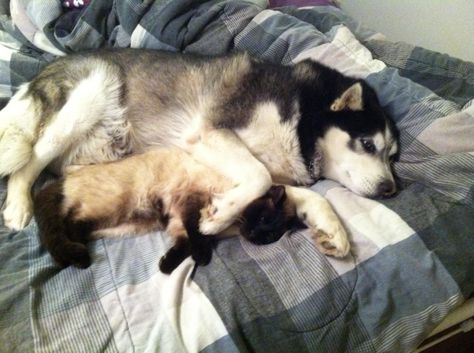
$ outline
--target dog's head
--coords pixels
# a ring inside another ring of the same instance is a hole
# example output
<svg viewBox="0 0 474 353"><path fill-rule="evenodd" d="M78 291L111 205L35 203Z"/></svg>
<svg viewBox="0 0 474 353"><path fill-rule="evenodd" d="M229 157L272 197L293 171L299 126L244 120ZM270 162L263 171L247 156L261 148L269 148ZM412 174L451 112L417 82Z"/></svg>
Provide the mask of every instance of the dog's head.
<svg viewBox="0 0 474 353"><path fill-rule="evenodd" d="M368 197L385 197L393 195L396 191L396 186L391 167L391 162L398 152L398 134L393 124L385 114L380 106L377 98L372 89L362 82L355 82L348 87L337 97L333 100L328 109L324 112L326 125L323 134L317 140L317 148L323 157L322 176L338 181L356 193Z"/></svg>
<svg viewBox="0 0 474 353"><path fill-rule="evenodd" d="M305 129L311 132L311 143L306 142L306 160L314 177L324 177L338 181L349 189L362 196L374 198L392 196L396 191L396 185L391 168L391 164L398 152L398 133L393 123L384 112L373 89L361 80L351 79L331 71L331 81L326 76L324 84L331 87L325 91L320 82L317 87L312 86L307 92L315 94L318 90L323 98L320 102L306 106L306 114L311 116ZM316 173L312 166L318 166ZM308 141L308 132L305 139ZM301 131L300 136L305 134Z"/></svg>

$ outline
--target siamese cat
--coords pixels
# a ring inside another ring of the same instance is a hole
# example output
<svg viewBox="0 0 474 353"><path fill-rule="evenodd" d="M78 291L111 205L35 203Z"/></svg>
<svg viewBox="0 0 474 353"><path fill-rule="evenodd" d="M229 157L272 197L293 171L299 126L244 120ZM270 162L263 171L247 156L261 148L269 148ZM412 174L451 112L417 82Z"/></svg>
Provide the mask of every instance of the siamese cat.
<svg viewBox="0 0 474 353"><path fill-rule="evenodd" d="M176 148L157 148L144 153L109 163L83 166L72 166L67 169L64 176L43 188L34 198L34 213L39 229L40 239L55 261L63 268L71 265L81 268L90 267L91 261L87 246L89 240L104 237L114 237L126 234L141 234L164 229L174 240L174 245L160 260L160 271L170 273L188 256L192 256L198 265L206 265L211 261L214 238L198 232L200 219L212 210L211 199L233 187L232 181L206 166L197 162L188 153ZM295 208L287 199L284 185L273 185L266 194L250 203L233 225L215 236L240 234L255 244L266 244L277 240L289 229L300 225Z"/></svg>

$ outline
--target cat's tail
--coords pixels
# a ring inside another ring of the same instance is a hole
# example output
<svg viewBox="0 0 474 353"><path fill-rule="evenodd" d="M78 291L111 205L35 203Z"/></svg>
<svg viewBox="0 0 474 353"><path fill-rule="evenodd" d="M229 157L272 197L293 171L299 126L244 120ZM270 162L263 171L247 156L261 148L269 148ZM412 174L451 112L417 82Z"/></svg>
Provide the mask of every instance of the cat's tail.
<svg viewBox="0 0 474 353"><path fill-rule="evenodd" d="M64 198L63 189L63 181L59 180L54 182L43 189L36 195L34 202L34 216L38 225L40 238L43 245L57 263L63 268L72 265L79 268L86 268L90 266L91 260L87 246L88 234L75 234L74 224L70 220L70 215L64 215L62 210Z"/></svg>

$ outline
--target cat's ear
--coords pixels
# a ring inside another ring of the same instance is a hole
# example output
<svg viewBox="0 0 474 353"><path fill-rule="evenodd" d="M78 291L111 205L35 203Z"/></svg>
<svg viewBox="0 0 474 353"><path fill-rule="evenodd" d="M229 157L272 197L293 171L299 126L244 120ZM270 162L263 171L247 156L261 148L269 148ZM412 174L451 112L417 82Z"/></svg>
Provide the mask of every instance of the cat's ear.
<svg viewBox="0 0 474 353"><path fill-rule="evenodd" d="M269 189L268 193L272 200L275 205L277 205L280 203L285 201L286 197L285 187L282 185L274 185Z"/></svg>

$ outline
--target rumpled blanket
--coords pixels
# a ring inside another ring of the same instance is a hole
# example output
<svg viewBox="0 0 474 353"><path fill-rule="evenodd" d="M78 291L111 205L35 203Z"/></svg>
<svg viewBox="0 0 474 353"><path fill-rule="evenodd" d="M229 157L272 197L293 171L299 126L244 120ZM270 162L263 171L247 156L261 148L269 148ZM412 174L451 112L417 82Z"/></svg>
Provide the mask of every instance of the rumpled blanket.
<svg viewBox="0 0 474 353"><path fill-rule="evenodd" d="M238 237L219 241L210 266L196 268L189 258L170 276L159 273L157 262L170 244L164 233L95 241L91 246L94 262L88 270L58 269L40 245L34 221L22 232L12 233L0 226L0 352L324 352L411 352L446 315L474 292L474 65L406 44L385 42L382 35L360 25L335 7L285 8L267 9L267 1L113 0L94 1L78 11L64 11L60 1L1 0L0 5L0 96L4 105L20 84L31 79L43 65L58 55L102 47L142 47L212 55L241 50L271 62L291 64L310 57L349 75L364 78L376 91L381 102L401 130L401 155L394 167L402 188L397 196L380 202L359 197L335 182L327 180L316 183L312 189L328 198L351 235L352 253L344 260L325 257L314 247L305 231L295 232L268 246L255 246ZM0 182L1 201L5 198L6 180Z"/></svg>

